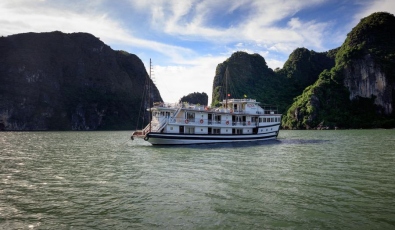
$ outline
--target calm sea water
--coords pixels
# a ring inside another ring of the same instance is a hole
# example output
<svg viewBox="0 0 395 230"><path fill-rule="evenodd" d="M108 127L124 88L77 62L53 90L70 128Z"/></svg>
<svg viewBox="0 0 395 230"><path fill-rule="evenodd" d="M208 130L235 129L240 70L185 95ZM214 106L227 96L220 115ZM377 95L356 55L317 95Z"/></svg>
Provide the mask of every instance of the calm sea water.
<svg viewBox="0 0 395 230"><path fill-rule="evenodd" d="M223 144L169 147L154 147L141 140L130 141L130 132L0 132L0 229L219 229L395 229L395 130L343 130L339 131L280 131L279 139L275 141L245 144Z"/></svg>

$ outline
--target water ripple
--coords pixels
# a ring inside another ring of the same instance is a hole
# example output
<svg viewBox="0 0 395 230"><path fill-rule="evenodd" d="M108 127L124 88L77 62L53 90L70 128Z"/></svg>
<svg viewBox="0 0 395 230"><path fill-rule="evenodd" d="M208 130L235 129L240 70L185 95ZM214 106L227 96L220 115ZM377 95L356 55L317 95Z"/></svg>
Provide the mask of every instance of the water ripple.
<svg viewBox="0 0 395 230"><path fill-rule="evenodd" d="M0 229L62 229L66 228L87 229L194 229L198 228L243 229L261 229L288 228L309 229L313 228L348 229L352 228L383 229L395 228L395 190L393 165L395 161L394 140L395 130L349 130L345 131L281 131L278 140L265 142L163 147L152 147L142 140L128 141L129 132L5 132L0 135Z"/></svg>

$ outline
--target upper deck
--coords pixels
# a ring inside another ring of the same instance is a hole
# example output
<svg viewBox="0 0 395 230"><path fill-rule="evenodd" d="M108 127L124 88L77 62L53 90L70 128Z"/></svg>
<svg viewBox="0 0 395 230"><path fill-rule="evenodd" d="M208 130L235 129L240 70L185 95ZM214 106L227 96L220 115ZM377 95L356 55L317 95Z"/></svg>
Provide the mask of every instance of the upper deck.
<svg viewBox="0 0 395 230"><path fill-rule="evenodd" d="M174 112L178 110L197 111L214 113L233 114L259 115L262 114L278 114L277 106L260 106L258 102L254 99L228 99L221 102L222 106L210 108L212 107L197 104L185 103L187 102L181 103L164 103L162 102L158 103L154 103L154 106L152 107L152 111L163 111Z"/></svg>

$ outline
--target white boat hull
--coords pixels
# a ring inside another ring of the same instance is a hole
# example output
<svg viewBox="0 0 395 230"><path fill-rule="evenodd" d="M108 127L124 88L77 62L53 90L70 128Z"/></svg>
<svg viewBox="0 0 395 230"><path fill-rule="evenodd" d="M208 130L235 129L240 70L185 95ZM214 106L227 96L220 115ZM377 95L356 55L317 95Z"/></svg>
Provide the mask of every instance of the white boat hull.
<svg viewBox="0 0 395 230"><path fill-rule="evenodd" d="M261 134L227 135L210 135L206 134L202 135L196 134L180 134L158 133L152 133L154 132L149 133L145 139L150 143L154 145L174 145L197 144L202 144L219 143L236 142L259 141L268 140L272 140L277 138L278 132L274 131L275 132L270 132Z"/></svg>

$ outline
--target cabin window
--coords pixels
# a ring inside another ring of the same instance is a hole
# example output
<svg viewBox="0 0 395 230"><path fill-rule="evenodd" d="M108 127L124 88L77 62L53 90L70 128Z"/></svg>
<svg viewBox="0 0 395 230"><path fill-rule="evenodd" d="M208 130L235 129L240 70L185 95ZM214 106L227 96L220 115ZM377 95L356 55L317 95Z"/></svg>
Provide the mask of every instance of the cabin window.
<svg viewBox="0 0 395 230"><path fill-rule="evenodd" d="M232 116L232 119L234 123L237 122L235 123L239 123L243 121L243 117L241 116ZM244 119L245 121L245 116Z"/></svg>
<svg viewBox="0 0 395 230"><path fill-rule="evenodd" d="M213 134L220 134L220 129L216 128L212 129Z"/></svg>
<svg viewBox="0 0 395 230"><path fill-rule="evenodd" d="M208 114L208 124L211 125L212 123L212 114Z"/></svg>
<svg viewBox="0 0 395 230"><path fill-rule="evenodd" d="M170 127L170 130L173 130L173 127Z"/></svg>
<svg viewBox="0 0 395 230"><path fill-rule="evenodd" d="M185 118L191 122L194 122L195 118L195 113L190 112L186 112L185 114Z"/></svg>
<svg viewBox="0 0 395 230"><path fill-rule="evenodd" d="M185 133L190 134L194 134L195 132L195 128L193 127L186 127L185 129Z"/></svg>
<svg viewBox="0 0 395 230"><path fill-rule="evenodd" d="M242 129L233 129L232 132L232 134L242 134Z"/></svg>
<svg viewBox="0 0 395 230"><path fill-rule="evenodd" d="M215 124L220 124L221 122L221 115L215 115L214 113L214 120Z"/></svg>

